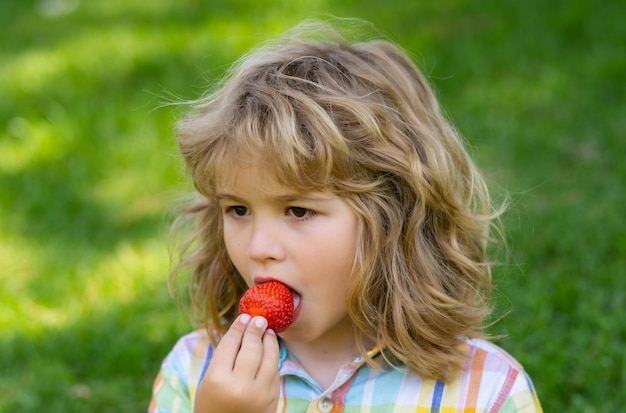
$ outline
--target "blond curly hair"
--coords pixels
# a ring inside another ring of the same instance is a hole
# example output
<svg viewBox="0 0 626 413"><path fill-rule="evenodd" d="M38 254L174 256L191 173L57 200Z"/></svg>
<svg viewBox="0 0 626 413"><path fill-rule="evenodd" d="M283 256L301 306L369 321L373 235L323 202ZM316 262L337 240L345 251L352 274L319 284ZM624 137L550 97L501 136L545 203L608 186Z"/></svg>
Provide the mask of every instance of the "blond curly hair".
<svg viewBox="0 0 626 413"><path fill-rule="evenodd" d="M224 244L220 212L215 199L215 188L223 168L249 156L263 156L282 184L306 190L329 190L347 201L359 217L360 239L346 298L349 315L354 324L359 344L365 338L379 343L388 362L399 367L407 367L423 377L445 378L462 367L465 355L459 345L459 338L484 336L484 322L490 311L487 301L491 288L491 267L486 248L498 228L501 208L495 208L485 181L470 158L460 137L443 114L430 85L404 51L384 39L349 43L331 27L306 24L278 41L255 49L238 61L210 94L196 102L193 110L177 123L178 144L199 195L182 215L193 219L197 228L185 244L174 276L183 268L192 268L191 300L216 343L237 315L237 303L247 286L230 261ZM301 34L313 32L313 38Z"/></svg>

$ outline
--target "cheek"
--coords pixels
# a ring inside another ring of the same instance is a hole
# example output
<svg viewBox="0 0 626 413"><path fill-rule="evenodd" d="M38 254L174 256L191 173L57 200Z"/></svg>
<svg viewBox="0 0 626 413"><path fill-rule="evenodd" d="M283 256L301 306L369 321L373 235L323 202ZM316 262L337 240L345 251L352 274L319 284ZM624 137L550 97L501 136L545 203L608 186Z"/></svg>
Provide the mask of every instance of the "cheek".
<svg viewBox="0 0 626 413"><path fill-rule="evenodd" d="M238 233L227 226L229 225L224 225L224 233L223 238L225 247L229 257L237 269L241 274L245 273L241 267L241 265L246 261L242 258L246 255L242 240L238 237L234 235Z"/></svg>
<svg viewBox="0 0 626 413"><path fill-rule="evenodd" d="M324 273L323 277L328 285L330 285L336 295L341 296L347 287L354 265L357 247L357 232L351 227L347 227L343 233L345 236L339 236L325 240L324 242L319 243L320 247L313 256L312 263L317 270Z"/></svg>
<svg viewBox="0 0 626 413"><path fill-rule="evenodd" d="M358 235L358 229L354 226L346 226L342 232L343 236L335 238L327 242L325 249L328 257L334 261L338 267L347 272L351 271L355 258L357 249Z"/></svg>

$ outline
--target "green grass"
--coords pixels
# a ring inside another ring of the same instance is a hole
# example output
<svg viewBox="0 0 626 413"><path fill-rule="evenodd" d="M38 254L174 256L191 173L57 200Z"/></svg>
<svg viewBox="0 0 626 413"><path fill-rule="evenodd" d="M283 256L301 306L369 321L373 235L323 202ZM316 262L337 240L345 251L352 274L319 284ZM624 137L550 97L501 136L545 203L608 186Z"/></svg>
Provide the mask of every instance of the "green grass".
<svg viewBox="0 0 626 413"><path fill-rule="evenodd" d="M615 1L385 1L256 1L144 0L140 1L4 0L0 17L0 328L0 412L99 412L144 411L149 400L151 384L160 362L178 336L190 330L189 320L176 307L167 293L169 210L189 188L170 132L179 110L161 104L166 101L194 98L240 54L266 37L282 32L305 17L327 13L369 19L407 49L435 84L444 107L471 145L474 155L498 188L511 192L513 204L506 218L510 258L496 269L497 303L511 314L492 329L507 336L498 342L516 356L531 372L546 411L591 412L618 411L626 404L626 321L622 314L626 306L626 220L622 211L626 200L626 136L626 54L624 50L626 4Z"/></svg>

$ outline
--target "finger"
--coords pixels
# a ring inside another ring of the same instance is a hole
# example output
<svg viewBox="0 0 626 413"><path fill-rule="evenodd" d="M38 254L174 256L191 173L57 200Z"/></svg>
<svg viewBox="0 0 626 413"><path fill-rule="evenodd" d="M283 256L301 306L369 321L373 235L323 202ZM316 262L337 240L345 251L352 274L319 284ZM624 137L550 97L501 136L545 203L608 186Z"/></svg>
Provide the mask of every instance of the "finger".
<svg viewBox="0 0 626 413"><path fill-rule="evenodd" d="M241 314L233 323L216 347L211 363L212 370L227 373L231 372L234 368L236 359L241 347L244 334L249 323L250 323L251 317L246 314Z"/></svg>
<svg viewBox="0 0 626 413"><path fill-rule="evenodd" d="M245 375L249 377L255 377L263 355L263 345L262 338L267 326L267 321L264 317L256 316L248 324L243 336L240 349L236 359L234 369L235 373Z"/></svg>
<svg viewBox="0 0 626 413"><path fill-rule="evenodd" d="M278 364L280 356L280 351L277 338L275 333L272 329L267 329L263 337L263 356L258 370L257 377L260 378L273 378L278 372Z"/></svg>

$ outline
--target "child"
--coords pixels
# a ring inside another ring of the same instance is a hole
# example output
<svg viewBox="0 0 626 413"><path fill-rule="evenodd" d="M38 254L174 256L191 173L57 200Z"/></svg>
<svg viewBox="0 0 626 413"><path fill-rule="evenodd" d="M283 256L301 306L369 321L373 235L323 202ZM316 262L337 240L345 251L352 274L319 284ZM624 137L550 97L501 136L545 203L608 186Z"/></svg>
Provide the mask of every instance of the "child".
<svg viewBox="0 0 626 413"><path fill-rule="evenodd" d="M528 375L510 355L484 339L483 328L492 278L486 249L502 209L493 208L485 182L468 156L458 135L442 114L429 84L399 47L381 40L349 44L323 24L304 24L280 42L246 55L213 93L201 101L178 125L179 146L199 196L186 211L198 224L180 266L192 268L191 300L202 316L204 328L181 338L164 362L156 380L149 412L413 412L417 411L538 412L542 411ZM277 337L264 318L238 314L238 300L250 286L273 280L286 284L295 296L295 322ZM294 35L312 28L316 41ZM324 41L318 34L329 32Z"/></svg>

